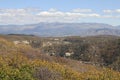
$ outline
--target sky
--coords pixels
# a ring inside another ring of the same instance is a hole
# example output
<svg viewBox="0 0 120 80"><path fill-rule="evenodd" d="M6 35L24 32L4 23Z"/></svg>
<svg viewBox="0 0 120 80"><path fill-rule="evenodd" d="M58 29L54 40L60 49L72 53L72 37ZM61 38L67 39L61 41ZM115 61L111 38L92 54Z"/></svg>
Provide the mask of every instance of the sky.
<svg viewBox="0 0 120 80"><path fill-rule="evenodd" d="M0 0L0 24L31 24L43 22L59 22L76 23L96 23L103 23L113 25L120 25L120 0Z"/></svg>

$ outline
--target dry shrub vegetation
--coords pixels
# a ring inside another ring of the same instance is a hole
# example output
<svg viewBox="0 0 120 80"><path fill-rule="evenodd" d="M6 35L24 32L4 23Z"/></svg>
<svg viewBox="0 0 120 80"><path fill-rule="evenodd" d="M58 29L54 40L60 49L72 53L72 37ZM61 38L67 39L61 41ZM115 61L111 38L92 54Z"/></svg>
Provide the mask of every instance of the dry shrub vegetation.
<svg viewBox="0 0 120 80"><path fill-rule="evenodd" d="M111 69L106 68L96 67L92 65L81 63L78 61L67 59L59 57L49 56L42 54L36 49L34 49L27 45L15 45L9 41L6 40L1 38L0 41L0 80L120 80L120 73Z"/></svg>

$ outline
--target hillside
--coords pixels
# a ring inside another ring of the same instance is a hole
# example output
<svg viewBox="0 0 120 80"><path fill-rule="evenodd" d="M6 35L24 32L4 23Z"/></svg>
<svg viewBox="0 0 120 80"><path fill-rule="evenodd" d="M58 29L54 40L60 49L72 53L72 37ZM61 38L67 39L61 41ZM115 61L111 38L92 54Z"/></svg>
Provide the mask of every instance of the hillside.
<svg viewBox="0 0 120 80"><path fill-rule="evenodd" d="M72 60L69 58L62 57L58 56L50 56L43 53L41 49L43 48L35 48L30 45L22 44L14 44L13 41L12 41L8 39L8 34L7 36L3 35L5 36L0 37L0 80L108 80L120 80L120 73L111 69L90 64L88 62L84 62L79 60ZM99 37L89 37L91 38L87 38L90 40L98 38ZM73 41L77 39L79 39L79 37L72 37L72 39ZM70 40L71 42L71 38L69 36L68 38L64 40ZM51 38L45 38L46 41L51 40ZM18 38L18 37L22 39L26 39L19 36L17 36L17 40ZM108 40L112 39L110 35ZM14 35L12 40L16 38ZM117 36L116 38L113 39L117 39ZM99 38L101 38L100 36Z"/></svg>

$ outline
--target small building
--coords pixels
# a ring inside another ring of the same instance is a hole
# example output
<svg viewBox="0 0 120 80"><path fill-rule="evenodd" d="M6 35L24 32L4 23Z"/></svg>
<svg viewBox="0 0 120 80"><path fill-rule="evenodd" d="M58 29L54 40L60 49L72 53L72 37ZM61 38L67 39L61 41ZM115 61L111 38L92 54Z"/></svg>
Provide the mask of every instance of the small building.
<svg viewBox="0 0 120 80"><path fill-rule="evenodd" d="M73 54L75 53L73 52L66 52L65 55L67 57L69 57Z"/></svg>

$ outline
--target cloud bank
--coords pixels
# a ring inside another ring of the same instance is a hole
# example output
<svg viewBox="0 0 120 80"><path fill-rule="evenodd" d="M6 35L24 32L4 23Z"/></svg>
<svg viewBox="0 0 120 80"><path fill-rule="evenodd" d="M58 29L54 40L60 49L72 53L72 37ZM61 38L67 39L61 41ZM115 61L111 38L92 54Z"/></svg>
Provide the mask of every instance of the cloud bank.
<svg viewBox="0 0 120 80"><path fill-rule="evenodd" d="M92 18L96 18L94 19L98 18L98 19L100 18L105 19L110 18L115 19L119 19L120 17L120 9L112 10L107 9L102 11L100 12L102 13L98 13L94 11L91 9L81 9L79 8L68 11L64 12L66 11L62 11L55 9L52 8L48 10L42 10L34 8L27 8L23 9L0 9L0 24L32 24L42 22L79 22L80 19L89 18L89 19ZM110 14L111 13L113 14Z"/></svg>
<svg viewBox="0 0 120 80"><path fill-rule="evenodd" d="M105 13L120 13L120 9L110 10L112 9L107 9L102 11Z"/></svg>

